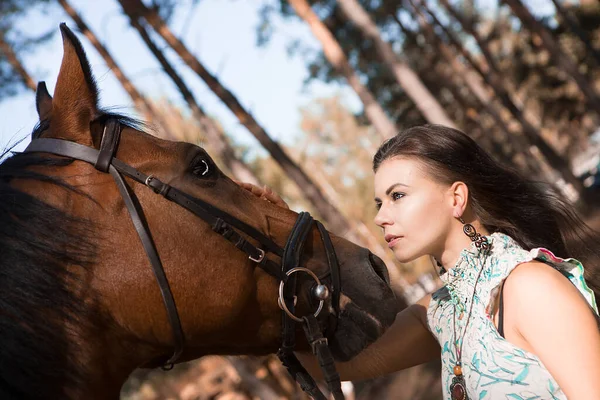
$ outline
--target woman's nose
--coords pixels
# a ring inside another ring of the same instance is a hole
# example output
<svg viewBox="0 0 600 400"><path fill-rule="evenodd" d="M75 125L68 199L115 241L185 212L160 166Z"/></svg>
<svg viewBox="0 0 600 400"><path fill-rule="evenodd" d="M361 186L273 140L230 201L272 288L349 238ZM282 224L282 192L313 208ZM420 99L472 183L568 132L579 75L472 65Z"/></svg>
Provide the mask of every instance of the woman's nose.
<svg viewBox="0 0 600 400"><path fill-rule="evenodd" d="M382 206L377 213L374 219L375 224L381 227L383 227L392 223L391 219L388 217L388 213L385 210L383 206Z"/></svg>

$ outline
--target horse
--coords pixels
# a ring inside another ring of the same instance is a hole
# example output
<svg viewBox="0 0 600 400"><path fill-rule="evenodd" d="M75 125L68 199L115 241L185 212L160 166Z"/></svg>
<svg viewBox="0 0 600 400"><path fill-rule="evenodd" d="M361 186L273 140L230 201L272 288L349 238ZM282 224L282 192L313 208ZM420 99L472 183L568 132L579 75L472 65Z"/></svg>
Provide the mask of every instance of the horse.
<svg viewBox="0 0 600 400"><path fill-rule="evenodd" d="M5 399L95 399L118 398L121 387L134 369L196 359L205 355L264 355L276 352L282 342L301 331L302 323L291 326L282 311L301 320L309 318L324 330L323 338L310 342L299 337L296 350L303 352L322 344L337 361L349 360L378 338L392 323L398 310L384 263L369 251L330 233L305 213L298 214L253 196L225 175L203 148L188 143L169 141L152 136L141 122L100 108L98 89L82 44L66 24L60 24L64 54L52 97L43 82L39 83L35 102L40 121L32 133L31 143L25 152L4 153L0 171L0 398ZM280 267L287 262L293 264L293 270Z"/></svg>

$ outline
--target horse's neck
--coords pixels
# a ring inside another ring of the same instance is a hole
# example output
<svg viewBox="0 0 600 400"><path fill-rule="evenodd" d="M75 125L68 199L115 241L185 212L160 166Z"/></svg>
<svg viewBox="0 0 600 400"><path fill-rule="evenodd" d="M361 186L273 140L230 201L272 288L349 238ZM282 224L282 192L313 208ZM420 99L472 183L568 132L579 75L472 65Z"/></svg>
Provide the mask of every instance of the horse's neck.
<svg viewBox="0 0 600 400"><path fill-rule="evenodd" d="M145 362L155 353L156 349L129 340L116 334L112 329L107 327L100 332L85 335L86 342L74 341L71 351L74 367L82 370L85 378L75 387L67 389L66 395L70 399L119 399L121 388L130 375L137 367Z"/></svg>
<svg viewBox="0 0 600 400"><path fill-rule="evenodd" d="M92 400L119 399L122 386L135 368L131 367L118 367L117 361L107 358L101 363L95 363L97 369L94 371L90 371L89 379L82 382L76 387L67 389L66 393L67 398L75 400L84 399Z"/></svg>

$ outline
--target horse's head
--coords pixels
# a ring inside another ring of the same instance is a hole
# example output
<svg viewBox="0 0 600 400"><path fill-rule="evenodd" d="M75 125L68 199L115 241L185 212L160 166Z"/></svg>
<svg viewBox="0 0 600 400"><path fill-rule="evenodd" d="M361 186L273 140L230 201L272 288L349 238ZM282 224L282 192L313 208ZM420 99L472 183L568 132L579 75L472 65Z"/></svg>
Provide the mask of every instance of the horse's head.
<svg viewBox="0 0 600 400"><path fill-rule="evenodd" d="M41 152L36 154L56 162L43 162L28 168L47 176L53 176L52 180L17 179L11 185L82 221L89 221L89 226L77 233L80 237L71 240L95 246L94 259L89 267L65 266L77 279L64 280L71 299L86 308L61 331L69 337L70 362L96 373L95 367L114 380L122 382L133 368L142 365L152 365L170 356L174 346L173 331L156 278L126 205L113 177L87 162L73 161ZM186 340L182 359L191 359L207 354L264 354L276 351L281 342L281 310L277 302L279 282L221 235L207 222L176 202L157 193L142 182L125 177L130 193L145 217L143 222L160 258ZM81 45L72 32L62 24L64 55L53 99L42 84L38 89L37 107L41 122L34 138L66 140L99 150L110 121L118 121L121 131L115 158L144 175L150 175L191 199L196 199L251 227L279 246L284 248L299 214L278 207L253 196L224 175L202 148L188 143L165 141L142 132L129 120L99 110L97 88ZM335 357L344 360L351 358L382 334L395 318L396 307L384 264L367 250L338 237L331 238L339 262L341 279L340 304L333 304L331 295L319 317L324 326L336 318L335 328L326 332ZM329 283L328 255L318 228L313 224L306 237L299 263ZM308 274L298 273L299 303L296 312L301 315L315 311L314 299L309 295L314 282ZM267 259L280 266L281 258L267 251ZM240 232L253 245L260 248L262 244ZM57 185L54 179L60 179L65 185Z"/></svg>

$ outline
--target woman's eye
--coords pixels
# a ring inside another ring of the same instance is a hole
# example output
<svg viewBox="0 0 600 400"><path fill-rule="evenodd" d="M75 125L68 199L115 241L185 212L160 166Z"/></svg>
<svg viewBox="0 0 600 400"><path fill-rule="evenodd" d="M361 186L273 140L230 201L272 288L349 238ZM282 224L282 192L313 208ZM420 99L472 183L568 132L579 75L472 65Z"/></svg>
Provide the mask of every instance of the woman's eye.
<svg viewBox="0 0 600 400"><path fill-rule="evenodd" d="M382 205L383 204L379 202L378 201L375 205L376 210L379 211Z"/></svg>
<svg viewBox="0 0 600 400"><path fill-rule="evenodd" d="M403 197L404 197L404 194L402 193L397 192L393 192L391 195L392 200L394 201L398 200Z"/></svg>
<svg viewBox="0 0 600 400"><path fill-rule="evenodd" d="M204 160L200 160L193 168L192 170L193 174L197 175L198 176L203 176L203 177L209 174L210 170L209 164Z"/></svg>

